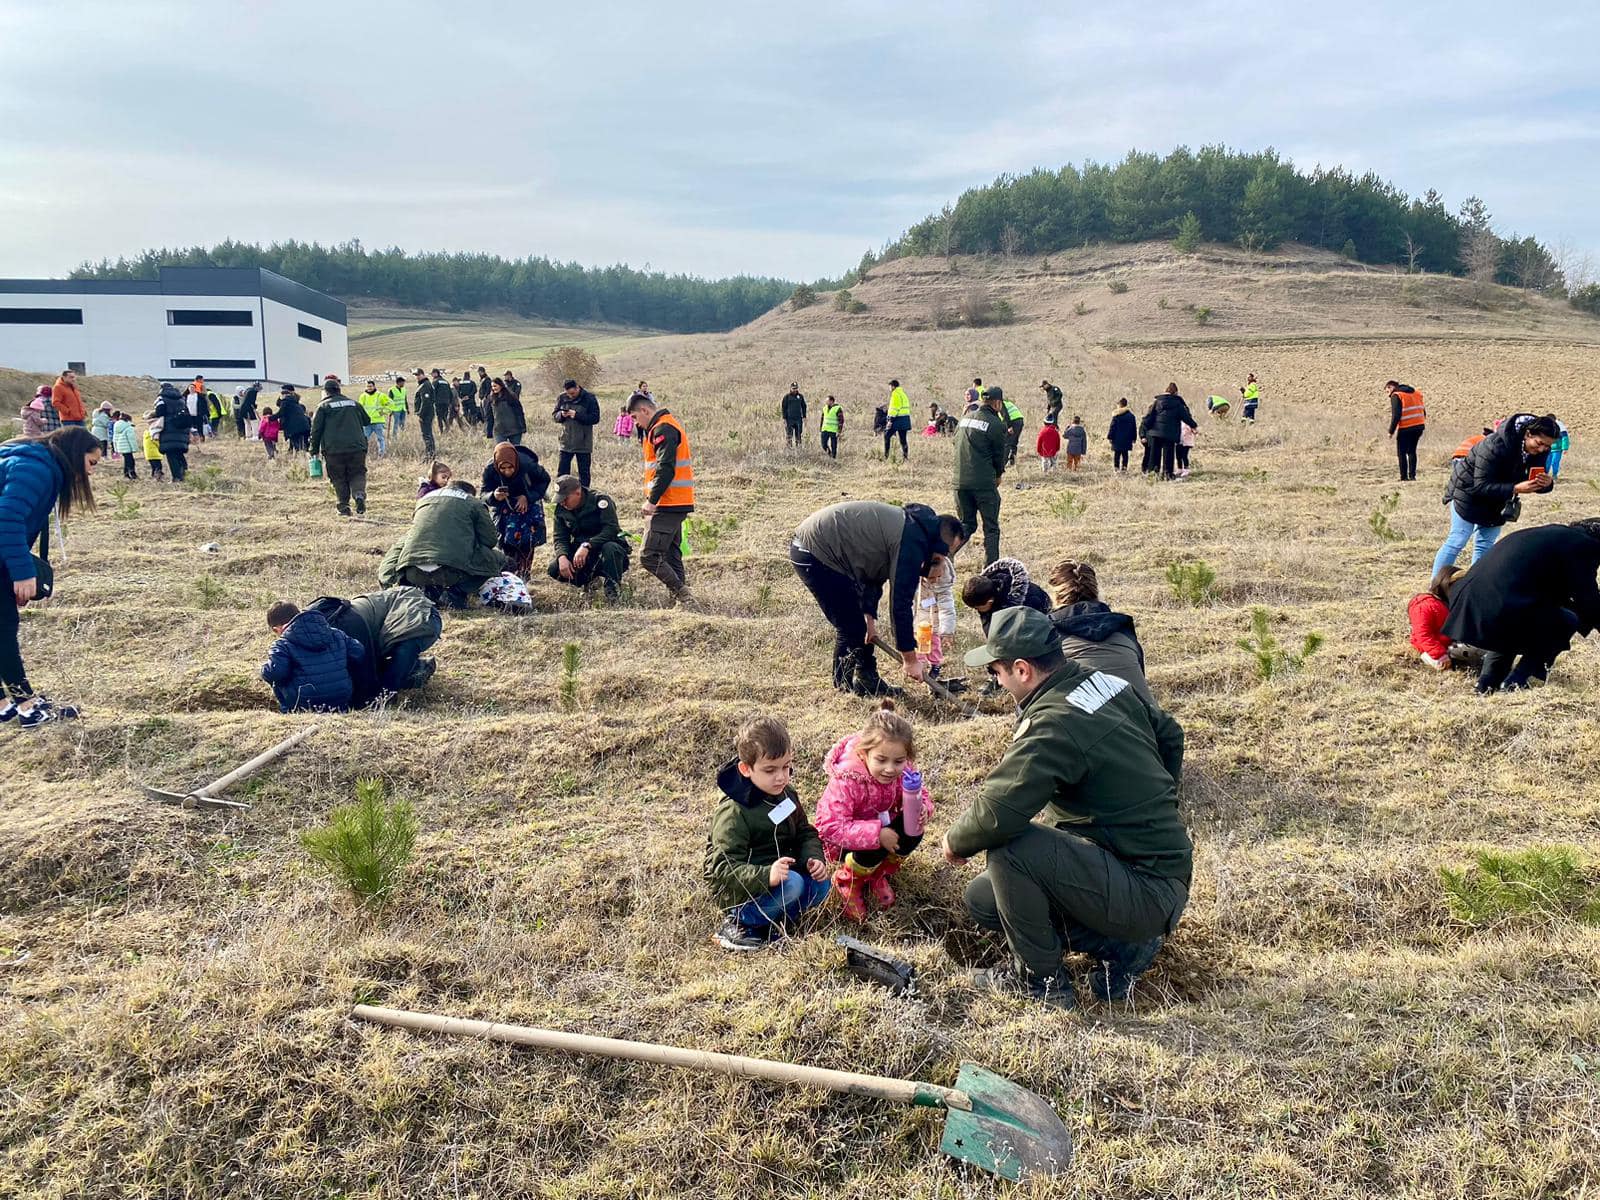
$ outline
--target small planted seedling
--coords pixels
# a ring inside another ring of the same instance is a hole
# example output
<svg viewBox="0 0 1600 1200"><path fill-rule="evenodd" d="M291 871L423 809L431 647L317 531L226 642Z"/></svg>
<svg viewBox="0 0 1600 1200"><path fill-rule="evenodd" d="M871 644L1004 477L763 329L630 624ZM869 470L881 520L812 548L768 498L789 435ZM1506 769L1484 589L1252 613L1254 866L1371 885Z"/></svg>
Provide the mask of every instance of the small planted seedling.
<svg viewBox="0 0 1600 1200"><path fill-rule="evenodd" d="M1192 606L1200 606L1208 603L1212 600L1217 577L1216 572L1203 560L1170 563L1165 575L1175 597L1179 602Z"/></svg>
<svg viewBox="0 0 1600 1200"><path fill-rule="evenodd" d="M356 782L356 802L335 808L326 827L302 833L300 841L312 859L350 888L358 903L375 907L385 904L392 895L412 855L419 826L412 806L404 800L386 804L387 789L381 779L367 778Z"/></svg>
<svg viewBox="0 0 1600 1200"><path fill-rule="evenodd" d="M562 677L559 687L559 704L562 711L572 712L577 708L579 693L579 673L581 662L581 644L577 642L568 642L563 646L562 665Z"/></svg>
<svg viewBox="0 0 1600 1200"><path fill-rule="evenodd" d="M1238 645L1254 658L1258 676L1265 681L1299 671L1307 660L1320 649L1324 641L1323 635L1314 632L1307 634L1299 652L1291 652L1278 642L1271 629L1270 616L1265 608L1258 606L1251 609L1251 636L1239 640Z"/></svg>
<svg viewBox="0 0 1600 1200"><path fill-rule="evenodd" d="M1401 494L1394 492L1381 497L1369 518L1369 527L1379 540L1385 542L1394 542L1402 539L1404 535L1392 525L1389 518L1398 509Z"/></svg>

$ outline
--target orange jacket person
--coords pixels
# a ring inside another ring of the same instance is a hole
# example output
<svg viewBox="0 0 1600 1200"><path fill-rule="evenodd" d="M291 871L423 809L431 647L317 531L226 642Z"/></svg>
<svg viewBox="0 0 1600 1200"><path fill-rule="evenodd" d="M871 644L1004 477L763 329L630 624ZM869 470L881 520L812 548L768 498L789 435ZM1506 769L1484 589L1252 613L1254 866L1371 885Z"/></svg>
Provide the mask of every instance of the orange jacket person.
<svg viewBox="0 0 1600 1200"><path fill-rule="evenodd" d="M627 410L643 433L645 502L640 511L647 519L640 565L659 579L666 587L674 605L691 601L681 550L682 526L694 507L693 472L690 443L686 430L673 414L643 393L632 395Z"/></svg>
<svg viewBox="0 0 1600 1200"><path fill-rule="evenodd" d="M75 372L69 368L63 371L53 385L51 399L63 426L85 426L86 410L77 386Z"/></svg>

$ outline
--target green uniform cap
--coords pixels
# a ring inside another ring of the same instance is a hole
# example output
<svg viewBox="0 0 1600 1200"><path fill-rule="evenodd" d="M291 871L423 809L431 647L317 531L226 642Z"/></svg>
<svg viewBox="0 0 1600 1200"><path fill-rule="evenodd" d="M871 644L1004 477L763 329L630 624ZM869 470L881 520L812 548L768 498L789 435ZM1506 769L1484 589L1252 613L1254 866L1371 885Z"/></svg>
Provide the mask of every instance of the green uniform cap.
<svg viewBox="0 0 1600 1200"><path fill-rule="evenodd" d="M1001 609L991 619L987 643L968 652L963 658L967 666L982 667L996 661L1010 662L1020 659L1036 659L1044 657L1061 646L1059 637L1049 618L1038 610L1022 607Z"/></svg>

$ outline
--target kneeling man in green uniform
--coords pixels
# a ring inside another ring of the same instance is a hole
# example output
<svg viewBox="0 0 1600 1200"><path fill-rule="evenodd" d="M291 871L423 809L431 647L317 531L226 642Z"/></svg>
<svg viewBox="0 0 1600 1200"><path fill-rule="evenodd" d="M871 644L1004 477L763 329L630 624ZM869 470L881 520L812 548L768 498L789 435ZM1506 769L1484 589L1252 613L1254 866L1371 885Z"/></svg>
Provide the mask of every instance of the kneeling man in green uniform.
<svg viewBox="0 0 1600 1200"><path fill-rule="evenodd" d="M1187 902L1194 850L1177 807L1184 739L1180 725L1119 676L1084 669L1065 656L1049 617L1029 608L1008 608L992 617L987 643L965 655L968 666L983 667L1020 705L1011 743L973 804L944 835L945 859L958 865L983 851L987 868L966 889L965 905L979 926L1004 933L1014 964L974 974L975 984L1015 992L1067 1009L1075 1004L1073 983L1061 960L1068 949L1098 960L1092 990L1101 1000L1124 999L1177 925Z"/></svg>

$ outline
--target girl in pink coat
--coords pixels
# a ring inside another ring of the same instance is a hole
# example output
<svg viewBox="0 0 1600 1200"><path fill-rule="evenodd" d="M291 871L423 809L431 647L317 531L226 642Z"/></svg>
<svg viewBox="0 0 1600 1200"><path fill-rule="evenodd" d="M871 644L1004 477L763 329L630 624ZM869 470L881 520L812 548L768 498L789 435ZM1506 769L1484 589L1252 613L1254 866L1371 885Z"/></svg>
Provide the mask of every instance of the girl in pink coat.
<svg viewBox="0 0 1600 1200"><path fill-rule="evenodd" d="M844 915L858 922L866 919L868 892L882 909L894 904L895 894L888 879L899 871L902 860L919 845L934 804L915 765L914 733L909 721L895 713L893 700L885 700L859 733L840 739L825 756L824 767L829 780L817 806L816 823L828 860L839 864L832 881L839 894Z"/></svg>

